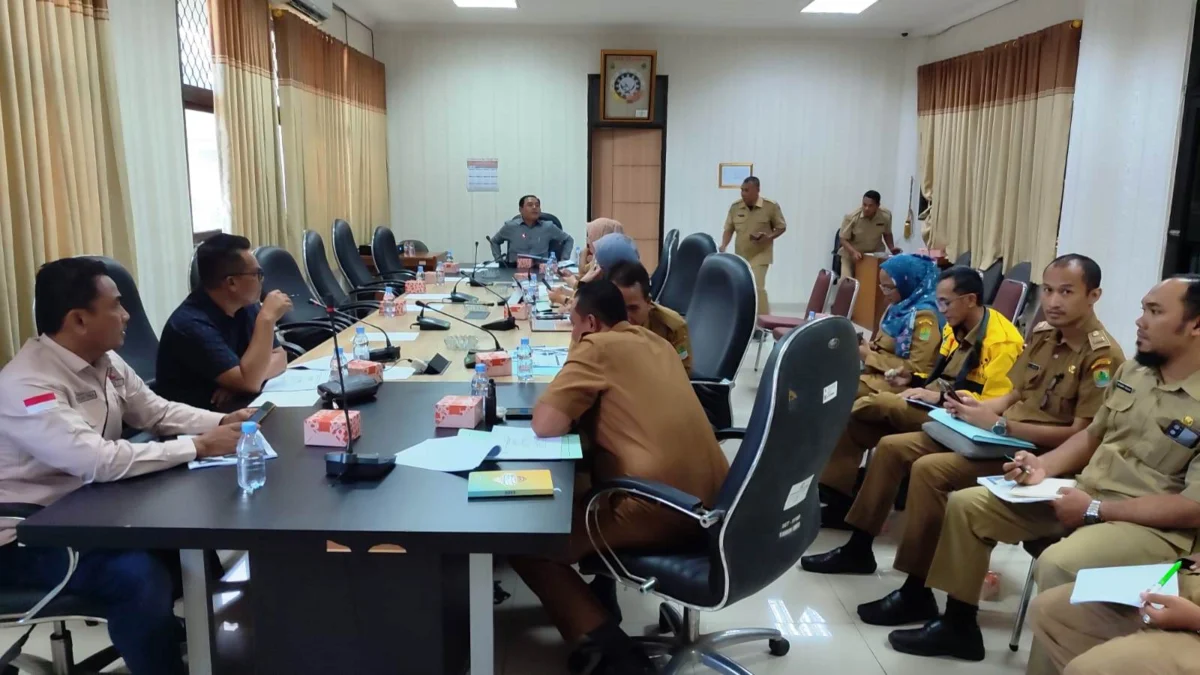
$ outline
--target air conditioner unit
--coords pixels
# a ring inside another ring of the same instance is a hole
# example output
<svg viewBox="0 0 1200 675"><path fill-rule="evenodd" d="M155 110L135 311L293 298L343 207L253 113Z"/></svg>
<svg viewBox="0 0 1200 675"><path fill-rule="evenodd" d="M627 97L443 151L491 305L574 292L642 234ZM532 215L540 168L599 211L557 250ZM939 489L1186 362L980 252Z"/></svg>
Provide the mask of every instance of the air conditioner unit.
<svg viewBox="0 0 1200 675"><path fill-rule="evenodd" d="M271 0L271 9L289 12L315 26L319 25L331 17L334 9L332 0Z"/></svg>

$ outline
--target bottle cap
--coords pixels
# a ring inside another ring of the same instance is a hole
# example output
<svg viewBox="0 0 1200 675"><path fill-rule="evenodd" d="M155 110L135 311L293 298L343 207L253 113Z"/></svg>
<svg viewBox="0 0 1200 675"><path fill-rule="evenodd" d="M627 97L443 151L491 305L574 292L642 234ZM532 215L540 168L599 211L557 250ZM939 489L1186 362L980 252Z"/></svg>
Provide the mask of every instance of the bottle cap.
<svg viewBox="0 0 1200 675"><path fill-rule="evenodd" d="M356 329L356 334L365 334L365 326L357 326Z"/></svg>
<svg viewBox="0 0 1200 675"><path fill-rule="evenodd" d="M486 373L486 365L482 363L477 363L475 367L476 373Z"/></svg>
<svg viewBox="0 0 1200 675"><path fill-rule="evenodd" d="M258 423L251 421L244 421L241 425L241 430L243 434L253 434L257 433L258 429Z"/></svg>

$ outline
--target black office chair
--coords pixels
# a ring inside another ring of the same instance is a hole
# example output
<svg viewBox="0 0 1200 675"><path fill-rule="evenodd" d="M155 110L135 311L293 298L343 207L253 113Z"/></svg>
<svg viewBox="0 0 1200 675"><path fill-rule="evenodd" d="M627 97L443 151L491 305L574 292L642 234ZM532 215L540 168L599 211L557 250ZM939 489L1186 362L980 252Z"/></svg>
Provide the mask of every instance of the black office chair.
<svg viewBox="0 0 1200 675"><path fill-rule="evenodd" d="M756 328L757 312L757 296L752 272L745 259L730 253L718 253L705 259L696 278L695 289L687 315L692 357L692 384L714 428L722 429L732 426L732 406L730 398L738 370Z"/></svg>
<svg viewBox="0 0 1200 675"><path fill-rule="evenodd" d="M1031 262L1020 262L1012 267L1005 275L1005 279L1010 279L1028 284L1031 282Z"/></svg>
<svg viewBox="0 0 1200 675"><path fill-rule="evenodd" d="M380 226L374 230L371 245L371 254L379 275L385 278L415 278L415 273L405 268L400 258L394 234L388 227Z"/></svg>
<svg viewBox="0 0 1200 675"><path fill-rule="evenodd" d="M670 272L670 266L679 245L679 233L678 229L671 229L665 237L658 264L650 279L650 293L653 300L657 299Z"/></svg>
<svg viewBox="0 0 1200 675"><path fill-rule="evenodd" d="M331 338L331 330L326 312L320 307L312 305L310 301L316 299L292 255L285 250L274 246L265 246L255 249L254 254L264 272L263 295L275 290L280 290L291 298L293 306L280 320L276 327L276 333L280 338L281 343L290 354L297 356ZM334 322L339 330L349 327L355 321L345 317L335 317Z"/></svg>
<svg viewBox="0 0 1200 675"><path fill-rule="evenodd" d="M373 288L354 289L349 293L342 289L329 265L322 239L319 234L310 230L305 230L302 243L302 256L304 267L314 295L327 306L333 306L340 311L359 318L364 318L379 307L373 300L380 289Z"/></svg>
<svg viewBox="0 0 1200 675"><path fill-rule="evenodd" d="M195 292L201 289L202 284L198 267L197 256L199 245L198 243L193 249L193 253L189 265L189 292Z"/></svg>
<svg viewBox="0 0 1200 675"><path fill-rule="evenodd" d="M717 651L726 646L768 640L772 655L786 655L790 645L777 629L740 629L700 635L700 612L720 610L755 594L791 570L816 537L820 527L818 491L815 484L846 425L857 387L859 368L856 332L848 319L827 316L792 331L777 343L763 372L747 429L718 432L718 438L741 438L741 445L715 501L708 509L699 499L659 482L625 477L595 486L589 496L586 524L600 551L582 562L582 570L610 577L667 600L660 607L660 623L671 635L635 639L653 654L668 654L671 658L662 673L690 672L689 665L702 664L723 673L748 674L747 670ZM622 493L655 502L696 520L705 531L705 539L687 550L612 551L596 526L598 508L612 497ZM670 602L684 606L682 613Z"/></svg>
<svg viewBox="0 0 1200 675"><path fill-rule="evenodd" d="M420 254L425 254L429 252L428 246L423 241L412 239L407 239L399 242L399 246L407 246L408 244L412 244L415 253Z"/></svg>
<svg viewBox="0 0 1200 675"><path fill-rule="evenodd" d="M1004 278L1003 269L1003 257L995 261L986 269L981 271L984 289L984 304L993 304L996 294Z"/></svg>
<svg viewBox="0 0 1200 675"><path fill-rule="evenodd" d="M56 675L67 673L74 675L95 675L121 657L116 649L110 646L78 663L74 661L73 644L66 621L86 620L90 622L105 623L102 610L85 599L62 591L74 572L79 555L75 550L66 547L62 552L70 561L66 576L58 586L48 592L28 589L0 589L0 628L23 628L28 630L8 650L7 668L2 669L7 675L15 670L34 675ZM23 648L37 625L51 623L51 660L21 653ZM16 525L42 508L38 505L7 503L0 505L0 520Z"/></svg>
<svg viewBox="0 0 1200 675"><path fill-rule="evenodd" d="M559 218L550 213L542 212L539 219L551 221L558 229L563 230L563 226ZM520 219L522 215L518 214L513 217L513 219Z"/></svg>
<svg viewBox="0 0 1200 675"><path fill-rule="evenodd" d="M118 355L129 364L137 374L149 387L153 388L156 380L156 363L159 344L159 339L150 323L139 293L137 285L132 276L121 264L110 258L102 256L83 256L101 262L105 266L107 275L112 278L121 294L121 302L130 317L126 329L125 341L117 351Z"/></svg>
<svg viewBox="0 0 1200 675"><path fill-rule="evenodd" d="M689 309L697 277L704 260L717 252L717 247L712 237L704 233L695 233L683 239L671 262L672 267L671 272L665 280L657 301L661 304L685 315Z"/></svg>
<svg viewBox="0 0 1200 675"><path fill-rule="evenodd" d="M968 250L960 255L955 261L954 264L956 266L961 266L970 267L971 265L972 256L971 251Z"/></svg>
<svg viewBox="0 0 1200 675"><path fill-rule="evenodd" d="M408 270L385 276L373 274L362 260L362 255L356 242L350 225L345 220L335 219L332 228L333 245L336 261L349 287L354 289L374 287L382 287L388 283L399 283L415 277L415 273Z"/></svg>
<svg viewBox="0 0 1200 675"><path fill-rule="evenodd" d="M831 270L833 271L835 279L841 276L841 261L840 252L842 244L841 239L841 232L839 227L835 232L834 239L834 244L832 252Z"/></svg>

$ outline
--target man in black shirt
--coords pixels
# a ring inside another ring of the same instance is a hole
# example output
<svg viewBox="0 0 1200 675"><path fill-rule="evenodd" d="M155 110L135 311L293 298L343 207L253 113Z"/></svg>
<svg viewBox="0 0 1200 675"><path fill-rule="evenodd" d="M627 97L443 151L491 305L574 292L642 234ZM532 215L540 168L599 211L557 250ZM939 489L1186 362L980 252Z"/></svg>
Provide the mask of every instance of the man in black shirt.
<svg viewBox="0 0 1200 675"><path fill-rule="evenodd" d="M263 274L246 238L227 234L218 234L200 245L195 255L202 287L189 295L170 317L163 331L157 359L157 387L161 396L201 408L222 410L238 399L259 393L267 380L282 373L286 367L286 355L276 343L274 333L276 322L293 307L290 298L279 290L269 293L260 305Z"/></svg>

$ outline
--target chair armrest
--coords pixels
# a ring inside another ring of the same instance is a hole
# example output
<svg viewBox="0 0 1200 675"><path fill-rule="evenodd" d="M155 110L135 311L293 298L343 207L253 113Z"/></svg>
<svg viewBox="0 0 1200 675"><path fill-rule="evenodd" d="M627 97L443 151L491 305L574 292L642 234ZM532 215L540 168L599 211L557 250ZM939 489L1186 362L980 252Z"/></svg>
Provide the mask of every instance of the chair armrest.
<svg viewBox="0 0 1200 675"><path fill-rule="evenodd" d="M379 283L381 284L371 284L351 289L347 293L352 296L360 296L365 295L373 297L384 292L388 286L388 284Z"/></svg>
<svg viewBox="0 0 1200 675"><path fill-rule="evenodd" d="M285 333L296 330L322 330L327 332L333 330L328 322L321 321L300 321L289 323L276 325L276 333Z"/></svg>
<svg viewBox="0 0 1200 675"><path fill-rule="evenodd" d="M44 508L40 505L27 503L0 503L0 519L15 520L23 520L33 515Z"/></svg>
<svg viewBox="0 0 1200 675"><path fill-rule="evenodd" d="M617 491L638 495L691 514L696 514L704 509L701 499L668 485L656 481L626 477L610 479L592 489L591 498L606 492Z"/></svg>
<svg viewBox="0 0 1200 675"><path fill-rule="evenodd" d="M746 428L727 428L725 429L716 430L715 434L718 441L731 440L740 440L744 439L746 432Z"/></svg>
<svg viewBox="0 0 1200 675"><path fill-rule="evenodd" d="M283 339L279 339L277 334L277 340L286 353L290 355L289 362L307 353L307 351L298 345Z"/></svg>

